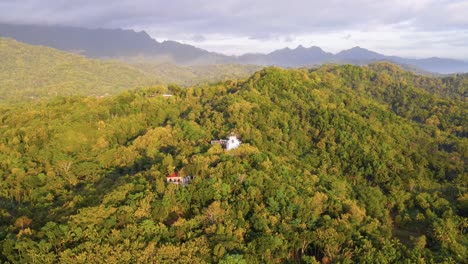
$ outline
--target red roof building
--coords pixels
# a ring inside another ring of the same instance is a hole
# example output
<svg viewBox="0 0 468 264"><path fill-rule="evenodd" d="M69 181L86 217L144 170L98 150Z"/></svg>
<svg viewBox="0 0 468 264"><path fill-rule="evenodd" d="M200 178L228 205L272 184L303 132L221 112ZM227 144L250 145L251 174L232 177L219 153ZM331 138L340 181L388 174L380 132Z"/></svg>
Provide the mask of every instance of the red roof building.
<svg viewBox="0 0 468 264"><path fill-rule="evenodd" d="M179 173L174 172L166 176L166 180L168 183L172 183L177 185L181 184L185 186L186 185L194 178L192 176L182 177L177 174Z"/></svg>
<svg viewBox="0 0 468 264"><path fill-rule="evenodd" d="M178 177L178 174L175 172L171 173L171 174L166 177L168 178L174 178Z"/></svg>

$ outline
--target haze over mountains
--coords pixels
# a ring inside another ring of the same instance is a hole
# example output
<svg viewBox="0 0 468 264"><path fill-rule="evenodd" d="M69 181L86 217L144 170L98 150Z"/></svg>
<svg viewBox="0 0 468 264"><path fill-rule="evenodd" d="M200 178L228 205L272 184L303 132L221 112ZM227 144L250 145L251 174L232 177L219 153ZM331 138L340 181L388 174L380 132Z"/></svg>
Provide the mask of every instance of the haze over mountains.
<svg viewBox="0 0 468 264"><path fill-rule="evenodd" d="M174 41L167 41L159 42L153 39L145 31L137 32L132 30L112 29L90 29L73 27L5 24L0 23L0 36L12 38L27 43L35 45L42 45L73 52L96 58L129 58L139 56L143 57L147 60L160 61L168 61L180 64L213 64L232 63L281 66L286 67L294 67L309 66L327 63L348 63L360 65L380 61L388 61L403 65L411 66L426 71L445 74L464 72L468 72L468 63L460 60L440 58L435 57L422 59L414 59L383 55L360 47L356 47L334 54L327 52L316 46L308 48L299 45L296 49L284 48L267 54L255 53L245 54L241 56L229 56L204 50L199 48Z"/></svg>

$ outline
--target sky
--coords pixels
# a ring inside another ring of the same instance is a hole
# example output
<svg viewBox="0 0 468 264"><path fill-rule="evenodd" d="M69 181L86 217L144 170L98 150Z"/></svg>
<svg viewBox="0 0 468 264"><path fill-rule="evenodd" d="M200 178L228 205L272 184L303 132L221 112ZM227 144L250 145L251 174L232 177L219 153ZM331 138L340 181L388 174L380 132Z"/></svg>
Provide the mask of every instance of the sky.
<svg viewBox="0 0 468 264"><path fill-rule="evenodd" d="M170 39L193 45L211 51L232 55L237 55L249 52L267 52L286 47L294 48L300 45L307 46L318 46L327 51L335 53L355 46L366 48L380 53L414 58L429 57L441 57L468 60L468 0L299 0L129 0L0 0L0 22L27 24L42 24L76 26L92 28L121 28L145 31L158 41Z"/></svg>

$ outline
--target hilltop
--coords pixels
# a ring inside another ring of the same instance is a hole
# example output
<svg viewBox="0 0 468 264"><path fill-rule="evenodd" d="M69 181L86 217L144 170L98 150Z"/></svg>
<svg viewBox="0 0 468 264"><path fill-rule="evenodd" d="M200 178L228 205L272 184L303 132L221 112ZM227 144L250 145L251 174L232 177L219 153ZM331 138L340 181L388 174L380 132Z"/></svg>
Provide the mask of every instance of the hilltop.
<svg viewBox="0 0 468 264"><path fill-rule="evenodd" d="M272 67L260 70L244 81L229 81L184 89L170 87L171 97L158 96L163 92L153 88L130 91L104 98L84 97L61 97L26 105L2 106L0 114L0 260L4 262L42 262L105 263L168 262L268 263L287 262L324 263L347 262L365 263L434 262L463 262L467 257L466 218L468 214L466 177L467 137L467 106L465 101L449 91L467 90L462 81L445 82L433 77L418 78L393 65L378 64L371 67L343 66L326 66L315 69L286 70ZM242 146L229 152L216 145L210 145L210 140L223 138L233 131L242 141ZM166 175L193 175L193 180L185 187L167 183ZM441 90L432 84L441 81L447 86Z"/></svg>

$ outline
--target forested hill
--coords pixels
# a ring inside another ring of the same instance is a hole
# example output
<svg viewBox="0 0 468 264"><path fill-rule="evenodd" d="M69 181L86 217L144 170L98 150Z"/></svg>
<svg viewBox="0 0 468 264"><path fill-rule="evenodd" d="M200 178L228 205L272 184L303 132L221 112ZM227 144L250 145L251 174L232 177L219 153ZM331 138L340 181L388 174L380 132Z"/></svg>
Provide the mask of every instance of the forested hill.
<svg viewBox="0 0 468 264"><path fill-rule="evenodd" d="M467 259L468 239L466 235L468 204L466 159L468 147L466 102L431 91L431 86L415 86L413 80L380 70L353 66L328 66L313 70L286 70L270 68L259 71L245 81L236 81L183 89L173 86L167 91L161 88L137 90L106 98L82 97L60 97L26 106L3 106L0 115L0 260L15 263L134 263L143 262L166 263L271 263L275 262L318 263L400 263L404 262L461 263ZM244 144L228 153L218 145L210 145L211 140L225 137L234 131ZM166 176L174 172L195 177L186 187L166 183ZM448 90L459 90L450 86L460 82L447 82ZM170 91L172 97L160 96Z"/></svg>
<svg viewBox="0 0 468 264"><path fill-rule="evenodd" d="M419 75L409 71L406 71L396 65L389 63L382 62L380 63L374 63L369 65L370 70L388 75L392 80L394 82L400 82L407 85L418 87L438 96L458 100L465 101L468 96L468 74L455 74L442 77L438 77L423 75Z"/></svg>
<svg viewBox="0 0 468 264"><path fill-rule="evenodd" d="M0 101L15 101L48 97L71 95L102 96L108 94L113 94L139 86L147 86L158 82L152 75L130 66L116 62L107 62L91 59L42 46L33 46L5 38L0 38Z"/></svg>
<svg viewBox="0 0 468 264"><path fill-rule="evenodd" d="M167 63L144 63L133 61L128 64L117 62L85 58L85 57L41 46L34 46L15 41L11 39L0 38L0 103L5 102L43 99L58 96L68 96L73 95L96 96L111 95L140 86L149 86L153 84L175 84L183 86L215 82L230 79L247 78L262 67L251 65L228 64L214 65L200 65L184 66Z"/></svg>

